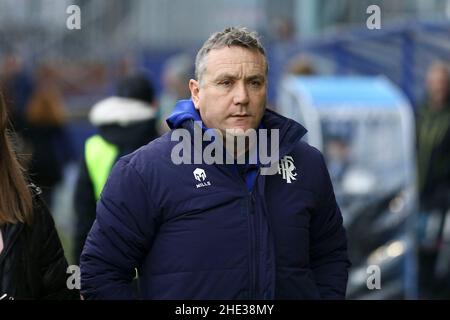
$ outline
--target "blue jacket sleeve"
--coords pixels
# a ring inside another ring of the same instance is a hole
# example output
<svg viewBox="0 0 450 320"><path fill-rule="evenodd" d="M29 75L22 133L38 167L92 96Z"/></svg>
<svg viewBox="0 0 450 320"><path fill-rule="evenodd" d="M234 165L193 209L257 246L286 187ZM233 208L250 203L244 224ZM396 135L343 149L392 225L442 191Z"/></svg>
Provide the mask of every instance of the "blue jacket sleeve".
<svg viewBox="0 0 450 320"><path fill-rule="evenodd" d="M97 206L97 214L96 219L88 235L81 257L81 293L85 299L131 299L136 298L132 285L132 281L135 275L135 268L139 268L150 248L156 223L156 210L151 202L150 195L141 176L132 164L121 158L114 167L109 177Z"/></svg>
<svg viewBox="0 0 450 320"><path fill-rule="evenodd" d="M345 297L348 275L348 269L351 264L348 258L347 251L347 240L342 217L340 210L336 202L330 177L322 155L320 155L320 177L321 192L316 210L312 216L311 221L310 244L310 263L320 295L322 299L344 299Z"/></svg>

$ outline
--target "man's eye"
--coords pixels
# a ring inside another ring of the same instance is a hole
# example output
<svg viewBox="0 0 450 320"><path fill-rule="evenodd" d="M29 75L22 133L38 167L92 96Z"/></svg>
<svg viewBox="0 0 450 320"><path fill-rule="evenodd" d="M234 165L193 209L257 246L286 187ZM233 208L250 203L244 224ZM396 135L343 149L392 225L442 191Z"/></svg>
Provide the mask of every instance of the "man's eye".
<svg viewBox="0 0 450 320"><path fill-rule="evenodd" d="M222 80L224 81L220 81L219 84L220 85L225 86L229 86L233 83L229 80Z"/></svg>
<svg viewBox="0 0 450 320"><path fill-rule="evenodd" d="M260 87L262 84L262 82L257 80L253 80L255 81L251 81L250 84L251 86L256 87Z"/></svg>

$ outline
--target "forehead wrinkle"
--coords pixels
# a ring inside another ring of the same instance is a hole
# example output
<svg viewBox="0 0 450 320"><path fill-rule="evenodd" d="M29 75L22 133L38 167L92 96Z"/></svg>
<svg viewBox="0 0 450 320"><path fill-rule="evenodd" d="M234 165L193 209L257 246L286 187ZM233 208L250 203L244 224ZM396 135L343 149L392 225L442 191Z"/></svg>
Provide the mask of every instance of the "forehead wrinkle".
<svg viewBox="0 0 450 320"><path fill-rule="evenodd" d="M243 73L243 69L248 69L247 73L251 74L247 77L253 76L257 76L265 74L264 70L261 64L253 62L222 62L216 64L211 68L206 68L205 71L208 70L212 76L216 77L224 75L236 76ZM238 65L238 69L233 68Z"/></svg>
<svg viewBox="0 0 450 320"><path fill-rule="evenodd" d="M216 78L218 73L222 73L227 69L232 69L239 65L240 69L244 68L248 68L252 72L257 70L257 74L261 72L267 78L267 59L263 55L257 54L255 58L255 56L248 56L249 52L244 52L243 54L239 54L233 49L230 55L226 56L222 53L218 52L223 49L215 49L209 52L204 58L202 72L203 76L210 78ZM221 68L225 70L217 70ZM242 70L237 71L242 73ZM241 48L237 48L238 50Z"/></svg>
<svg viewBox="0 0 450 320"><path fill-rule="evenodd" d="M239 72L231 72L223 71L225 72L220 72L212 77L215 79L228 78L238 79L242 78L241 73ZM260 79L264 79L266 78L264 74L259 72L254 72L256 73L249 73L251 74L245 76L244 78L245 80Z"/></svg>
<svg viewBox="0 0 450 320"><path fill-rule="evenodd" d="M227 61L223 59L220 59L220 61L215 63L215 65L228 65L245 64L262 65L264 64L262 63L249 60L237 61Z"/></svg>

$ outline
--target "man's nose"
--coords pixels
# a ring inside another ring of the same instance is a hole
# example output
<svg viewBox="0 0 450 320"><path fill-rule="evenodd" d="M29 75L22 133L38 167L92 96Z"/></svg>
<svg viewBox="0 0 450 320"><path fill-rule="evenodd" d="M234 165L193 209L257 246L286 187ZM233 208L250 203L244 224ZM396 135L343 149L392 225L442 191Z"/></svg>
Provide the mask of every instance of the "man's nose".
<svg viewBox="0 0 450 320"><path fill-rule="evenodd" d="M240 82L238 82L233 91L233 103L237 105L240 104L240 105L244 105L248 104L249 100L248 89L245 84L246 83Z"/></svg>

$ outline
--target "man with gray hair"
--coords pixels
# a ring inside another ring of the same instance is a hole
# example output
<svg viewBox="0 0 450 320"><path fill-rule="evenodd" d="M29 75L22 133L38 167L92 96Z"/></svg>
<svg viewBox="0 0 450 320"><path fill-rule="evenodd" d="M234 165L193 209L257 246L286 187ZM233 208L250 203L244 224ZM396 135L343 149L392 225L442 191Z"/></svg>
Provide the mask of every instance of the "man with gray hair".
<svg viewBox="0 0 450 320"><path fill-rule="evenodd" d="M345 294L349 266L346 235L324 160L319 151L299 139L307 132L301 125L266 108L268 62L262 45L256 34L244 28L228 28L211 36L198 52L195 64L195 78L188 81L192 99L179 101L167 122L171 131L117 162L106 184L97 207L97 217L88 237L81 258L81 292L86 299L129 299L138 297L146 299L343 299ZM189 148L182 150L186 159L198 150L207 151L210 146L204 138L199 144L195 140L212 132L211 140L233 139L247 132L270 132L267 141L278 146L278 157L271 175L263 174L263 166L259 156L260 142L244 144L244 150L230 151L228 142L224 144L223 151L237 159L237 154L244 153L250 160L252 151L257 153L257 162L209 163L194 161L177 164L173 162L173 150L179 145L174 137L187 132ZM131 285L137 269L141 292L135 293Z"/></svg>

